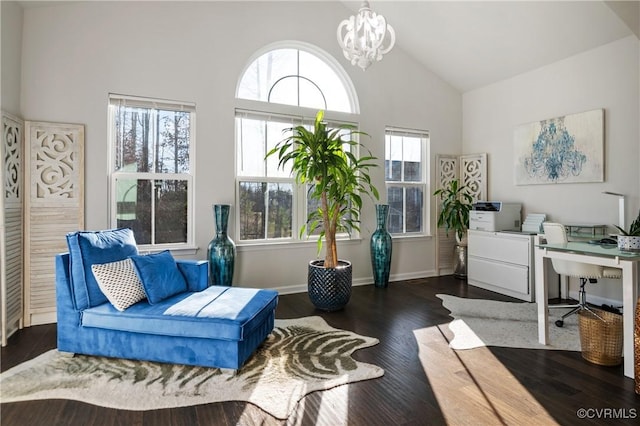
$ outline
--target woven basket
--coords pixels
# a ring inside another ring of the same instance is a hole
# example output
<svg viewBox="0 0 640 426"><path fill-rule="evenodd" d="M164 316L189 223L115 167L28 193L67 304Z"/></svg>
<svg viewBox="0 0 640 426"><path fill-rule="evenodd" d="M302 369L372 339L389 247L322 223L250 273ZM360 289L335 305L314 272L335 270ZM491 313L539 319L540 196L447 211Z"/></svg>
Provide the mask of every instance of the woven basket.
<svg viewBox="0 0 640 426"><path fill-rule="evenodd" d="M337 268L324 268L324 260L314 260L308 263L308 294L311 301L317 309L329 312L343 309L350 299L352 287L352 265L349 261L340 260Z"/></svg>
<svg viewBox="0 0 640 426"><path fill-rule="evenodd" d="M605 366L614 366L622 364L623 334L622 315L598 309L593 309L598 317L586 309L579 312L579 324L582 353L582 357L586 360L592 363Z"/></svg>
<svg viewBox="0 0 640 426"><path fill-rule="evenodd" d="M640 298L636 304L635 316L634 339L634 366L635 388L635 393L640 395Z"/></svg>

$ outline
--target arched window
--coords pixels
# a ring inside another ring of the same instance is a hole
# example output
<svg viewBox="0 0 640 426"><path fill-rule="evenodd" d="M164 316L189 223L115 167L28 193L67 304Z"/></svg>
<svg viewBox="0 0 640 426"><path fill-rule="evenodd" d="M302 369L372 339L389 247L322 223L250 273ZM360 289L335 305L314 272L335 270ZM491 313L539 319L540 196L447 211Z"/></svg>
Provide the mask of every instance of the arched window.
<svg viewBox="0 0 640 426"><path fill-rule="evenodd" d="M243 242L263 242L273 240L295 240L298 236L297 230L306 219L307 211L313 207L306 199L307 188L298 186L289 171L278 168L278 161L275 156L265 159L266 153L285 137L283 130L301 124L311 124L318 110L325 110L325 119L329 122L347 122L357 125L359 107L354 88L345 71L332 56L314 46L299 42L282 42L265 47L257 52L240 77L236 92L236 170L237 240Z"/></svg>
<svg viewBox="0 0 640 426"><path fill-rule="evenodd" d="M280 47L280 43L262 50L246 69L239 81L236 94L237 98L286 105L350 113L358 113L358 107L355 92L347 75L334 58L319 49L307 44L289 42ZM295 47L284 47L291 45Z"/></svg>

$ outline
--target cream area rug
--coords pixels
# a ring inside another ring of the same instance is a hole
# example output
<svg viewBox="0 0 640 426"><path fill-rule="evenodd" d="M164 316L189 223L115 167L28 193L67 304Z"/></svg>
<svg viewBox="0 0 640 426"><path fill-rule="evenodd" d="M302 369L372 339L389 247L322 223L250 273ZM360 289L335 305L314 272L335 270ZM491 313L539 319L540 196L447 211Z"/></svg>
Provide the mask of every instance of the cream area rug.
<svg viewBox="0 0 640 426"><path fill-rule="evenodd" d="M356 361L351 356L354 351L379 344L377 339L330 327L322 318L316 316L289 320L276 320L276 327L266 341L238 372L217 369L78 355L72 356L52 350L2 373L0 377L0 403L40 399L72 399L100 406L129 410L149 410L187 406L225 401L245 401L256 405L279 419L286 419L301 399L308 393L358 381L380 377L384 374L383 369L377 366Z"/></svg>
<svg viewBox="0 0 640 426"><path fill-rule="evenodd" d="M577 351L581 350L577 315L573 315L565 319L563 328L557 327L553 322L569 309L554 308L549 310L549 331L550 345L543 345L538 342L537 317L537 304L524 302L506 302L478 299L470 299L442 294L437 294L438 298L442 299L443 306L451 312L451 316L455 318L449 325L449 329L453 332L454 336L449 345L452 349L469 349L485 346L494 346L536 349L549 349Z"/></svg>

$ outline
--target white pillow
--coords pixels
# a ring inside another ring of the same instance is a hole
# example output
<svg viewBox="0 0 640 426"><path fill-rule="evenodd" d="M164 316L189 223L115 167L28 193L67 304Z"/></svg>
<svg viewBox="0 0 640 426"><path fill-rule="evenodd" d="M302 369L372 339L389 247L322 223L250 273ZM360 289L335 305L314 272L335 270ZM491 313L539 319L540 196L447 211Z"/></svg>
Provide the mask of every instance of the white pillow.
<svg viewBox="0 0 640 426"><path fill-rule="evenodd" d="M114 307L120 311L123 311L134 304L146 298L143 286L135 270L131 259L128 258L123 260L109 263L92 265L92 271L101 290Z"/></svg>

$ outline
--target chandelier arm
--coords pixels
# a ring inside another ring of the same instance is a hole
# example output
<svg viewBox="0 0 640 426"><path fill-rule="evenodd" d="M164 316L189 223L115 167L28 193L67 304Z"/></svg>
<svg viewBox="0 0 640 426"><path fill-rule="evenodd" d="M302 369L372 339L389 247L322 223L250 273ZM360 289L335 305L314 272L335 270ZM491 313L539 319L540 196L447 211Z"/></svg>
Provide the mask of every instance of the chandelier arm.
<svg viewBox="0 0 640 426"><path fill-rule="evenodd" d="M348 19L341 21L337 29L337 35L338 43L341 48L346 59L350 61L352 65L357 65L365 71L373 62L381 60L384 54L388 53L393 48L396 39L394 29L388 24L383 16L376 13L370 9L368 0L363 2L357 15L353 15ZM389 42L389 45L385 47L382 46L386 38Z"/></svg>
<svg viewBox="0 0 640 426"><path fill-rule="evenodd" d="M388 47L385 48L380 51L380 54L385 54L389 52L394 47L396 38L395 36L395 32L392 26L387 24L386 28L389 35L389 43Z"/></svg>

